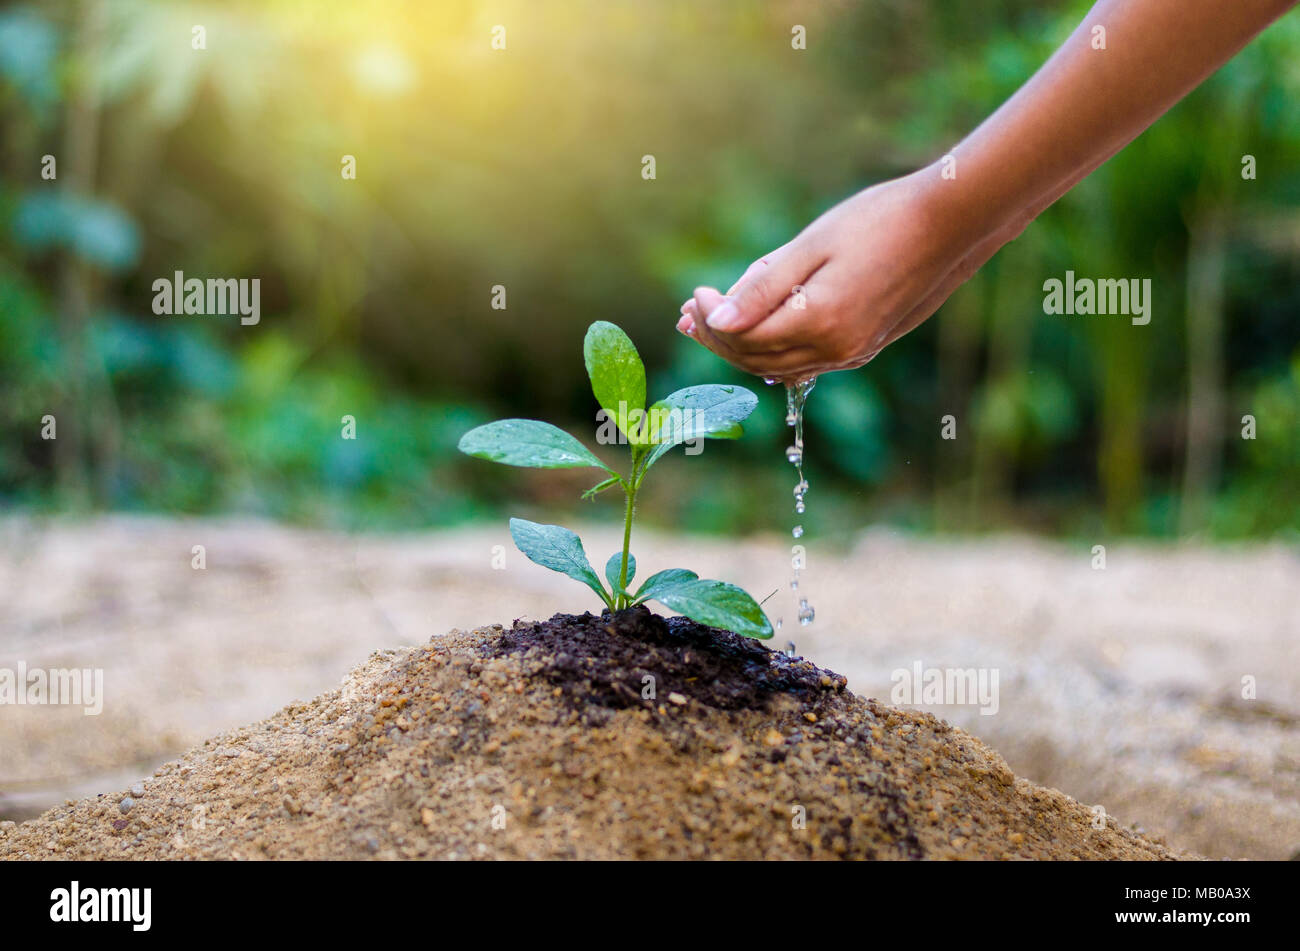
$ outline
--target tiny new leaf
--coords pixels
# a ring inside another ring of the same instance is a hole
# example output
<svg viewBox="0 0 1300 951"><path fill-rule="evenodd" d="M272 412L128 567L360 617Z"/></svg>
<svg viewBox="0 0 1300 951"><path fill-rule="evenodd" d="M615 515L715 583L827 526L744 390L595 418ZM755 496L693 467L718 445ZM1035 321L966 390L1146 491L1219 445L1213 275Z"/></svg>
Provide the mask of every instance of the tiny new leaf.
<svg viewBox="0 0 1300 951"><path fill-rule="evenodd" d="M632 442L639 442L642 438L640 421L644 418L646 395L646 378L644 366L634 345L626 333L614 324L606 321L597 321L590 326L584 340L584 360L597 402Z"/></svg>
<svg viewBox="0 0 1300 951"><path fill-rule="evenodd" d="M624 592L619 582L622 563L622 551L614 553L607 562L605 568L605 576L609 583L611 588L616 594ZM636 558L629 553L628 557L627 584L631 584L636 572Z"/></svg>

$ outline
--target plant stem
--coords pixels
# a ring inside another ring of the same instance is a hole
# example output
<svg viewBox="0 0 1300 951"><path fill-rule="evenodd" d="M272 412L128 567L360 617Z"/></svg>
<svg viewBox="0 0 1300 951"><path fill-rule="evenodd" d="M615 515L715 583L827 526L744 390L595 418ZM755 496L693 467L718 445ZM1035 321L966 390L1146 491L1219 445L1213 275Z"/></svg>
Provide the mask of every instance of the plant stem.
<svg viewBox="0 0 1300 951"><path fill-rule="evenodd" d="M637 486L635 479L635 466L634 464L633 477L625 486L626 499L625 522L622 556L619 584L620 591L626 591L628 581L627 577L630 547L630 539ZM620 608L627 607L628 596L618 592L615 597Z"/></svg>

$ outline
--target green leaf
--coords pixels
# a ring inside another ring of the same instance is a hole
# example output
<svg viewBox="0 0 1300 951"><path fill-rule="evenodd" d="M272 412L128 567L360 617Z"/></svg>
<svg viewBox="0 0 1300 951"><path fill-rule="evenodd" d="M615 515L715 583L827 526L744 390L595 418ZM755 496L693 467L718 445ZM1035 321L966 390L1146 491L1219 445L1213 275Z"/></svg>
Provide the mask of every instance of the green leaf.
<svg viewBox="0 0 1300 951"><path fill-rule="evenodd" d="M598 594L607 605L612 607L611 600L591 566L578 535L560 526L541 524L517 518L511 518L509 524L512 537L519 550L535 563L568 576L585 584Z"/></svg>
<svg viewBox="0 0 1300 951"><path fill-rule="evenodd" d="M605 567L605 577L616 594L625 593L619 583L619 579L622 563L622 551L612 554ZM631 584L636 572L636 559L629 551L628 564L627 584Z"/></svg>
<svg viewBox="0 0 1300 951"><path fill-rule="evenodd" d="M596 467L613 471L574 437L553 425L539 421L523 419L506 419L480 426L464 434L458 445L460 451L472 456L514 466L545 468Z"/></svg>
<svg viewBox="0 0 1300 951"><path fill-rule="evenodd" d="M773 627L759 605L748 593L733 585L715 580L698 579L658 587L652 596L655 600L701 624L729 630L747 637L765 639L773 637Z"/></svg>
<svg viewBox="0 0 1300 951"><path fill-rule="evenodd" d="M666 569L651 576L645 581L632 600L637 603L654 597L657 589L661 587L667 588L698 579L698 574L685 569Z"/></svg>
<svg viewBox="0 0 1300 951"><path fill-rule="evenodd" d="M655 444L646 462L646 469L675 446L701 437L735 439L744 433L740 422L749 416L757 405L757 398L751 391L735 385L707 384L678 390L653 405L648 412L649 441Z"/></svg>
<svg viewBox="0 0 1300 951"><path fill-rule="evenodd" d="M607 321L596 321L589 327L584 340L584 359L596 400L634 444L644 440L639 422L644 416L646 393L646 378L644 366L635 347L629 337L616 325Z"/></svg>
<svg viewBox="0 0 1300 951"><path fill-rule="evenodd" d="M584 499L593 499L597 494L620 483L621 479L617 476L613 476L584 491L581 497Z"/></svg>

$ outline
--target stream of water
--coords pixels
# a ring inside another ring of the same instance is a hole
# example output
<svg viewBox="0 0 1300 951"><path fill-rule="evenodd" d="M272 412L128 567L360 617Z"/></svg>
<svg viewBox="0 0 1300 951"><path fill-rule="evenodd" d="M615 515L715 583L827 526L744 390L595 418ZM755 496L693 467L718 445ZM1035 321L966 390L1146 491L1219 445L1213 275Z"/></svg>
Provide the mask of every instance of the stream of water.
<svg viewBox="0 0 1300 951"><path fill-rule="evenodd" d="M796 468L797 481L793 491L795 514L802 516L806 511L805 499L809 486L803 471L804 446L803 429L804 414L806 402L816 383L816 376L793 383L786 382L787 405L786 424L793 429L793 443L786 449L786 458ZM816 612L800 589L800 571L804 562L802 556L792 552L792 577L790 585L794 600L797 605L796 616L802 627L813 623ZM792 537L797 540L803 537L804 529L801 523L792 528ZM774 627L779 631L783 624L783 618L778 618ZM787 653L793 653L794 646L792 641L787 648ZM777 383L775 379L764 379L770 385Z"/></svg>

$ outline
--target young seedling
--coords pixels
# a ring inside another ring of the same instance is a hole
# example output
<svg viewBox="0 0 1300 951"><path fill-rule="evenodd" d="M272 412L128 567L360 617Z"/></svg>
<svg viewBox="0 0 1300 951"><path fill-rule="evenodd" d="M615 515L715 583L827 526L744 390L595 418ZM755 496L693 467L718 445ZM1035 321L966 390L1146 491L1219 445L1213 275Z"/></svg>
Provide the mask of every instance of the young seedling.
<svg viewBox="0 0 1300 951"><path fill-rule="evenodd" d="M578 535L562 527L512 518L509 525L515 544L530 560L582 582L596 592L611 612L653 600L702 624L727 629L753 638L771 638L774 630L758 603L742 589L721 581L702 579L688 569L667 569L652 575L633 593L628 590L638 567L629 547L637 497L647 471L674 446L704 438L736 439L744 432L740 424L757 406L757 398L749 390L733 385L700 385L678 390L646 409L646 371L632 341L618 326L600 320L589 327L584 342L584 358L597 402L625 437L630 449L630 469L622 474L604 463L573 436L546 422L523 419L500 420L470 430L460 439L459 450L469 455L513 466L545 468L595 467L610 475L583 493L585 499L618 485L623 489L626 504L622 550L609 557L604 570L608 590L593 570Z"/></svg>

